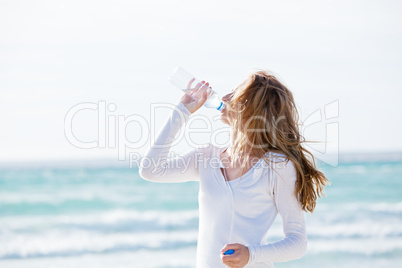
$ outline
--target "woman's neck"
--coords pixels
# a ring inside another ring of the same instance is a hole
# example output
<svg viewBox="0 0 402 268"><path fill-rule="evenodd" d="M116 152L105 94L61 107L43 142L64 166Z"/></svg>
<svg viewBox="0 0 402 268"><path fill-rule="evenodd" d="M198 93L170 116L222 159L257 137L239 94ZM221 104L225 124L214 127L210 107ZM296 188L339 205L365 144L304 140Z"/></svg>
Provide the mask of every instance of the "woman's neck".
<svg viewBox="0 0 402 268"><path fill-rule="evenodd" d="M224 156L226 156L230 163L234 157L236 159L234 159L236 163L233 163L235 166L244 164L244 156L239 157L241 158L236 158L233 151L233 144L235 143L235 139L232 139L231 137L230 142L231 141L229 145L225 151L223 153ZM253 150L250 149L252 148L244 150L247 152L252 152L251 154L250 153L249 158L247 162L252 162L257 161L260 157L256 154L251 151ZM234 136L230 136L232 137Z"/></svg>

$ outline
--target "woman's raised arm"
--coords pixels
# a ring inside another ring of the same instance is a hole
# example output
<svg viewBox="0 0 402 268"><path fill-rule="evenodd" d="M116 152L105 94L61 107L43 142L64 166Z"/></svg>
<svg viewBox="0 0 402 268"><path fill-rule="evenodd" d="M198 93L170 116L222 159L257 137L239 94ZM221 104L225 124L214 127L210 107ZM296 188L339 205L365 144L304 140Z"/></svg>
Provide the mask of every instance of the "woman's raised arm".
<svg viewBox="0 0 402 268"><path fill-rule="evenodd" d="M206 100L208 83L200 83L192 90L188 90L177 105L175 106L154 142L150 147L141 161L139 171L141 177L147 180L157 182L181 182L199 180L198 163L197 158L201 156L204 150L200 147L189 150L183 156L179 156L169 159L168 156L171 146L177 134L181 128L188 120L191 114L200 108Z"/></svg>

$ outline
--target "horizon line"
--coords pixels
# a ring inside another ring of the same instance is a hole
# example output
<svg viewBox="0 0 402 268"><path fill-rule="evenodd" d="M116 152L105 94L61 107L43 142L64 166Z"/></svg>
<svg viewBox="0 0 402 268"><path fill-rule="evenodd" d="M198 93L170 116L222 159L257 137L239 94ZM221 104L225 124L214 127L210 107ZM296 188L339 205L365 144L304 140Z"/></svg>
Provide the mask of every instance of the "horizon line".
<svg viewBox="0 0 402 268"><path fill-rule="evenodd" d="M0 160L0 169L17 167L24 168L39 168L66 167L64 168L73 167L129 167L129 159L123 160L119 160L117 158L107 157L97 158L91 157L93 158L76 158L42 159L34 160L36 159L14 160ZM389 151L351 152L338 153L338 163L340 164L366 162L402 162L402 150L398 151ZM315 156L316 163L326 163ZM336 157L337 153L328 153L327 156L332 156Z"/></svg>

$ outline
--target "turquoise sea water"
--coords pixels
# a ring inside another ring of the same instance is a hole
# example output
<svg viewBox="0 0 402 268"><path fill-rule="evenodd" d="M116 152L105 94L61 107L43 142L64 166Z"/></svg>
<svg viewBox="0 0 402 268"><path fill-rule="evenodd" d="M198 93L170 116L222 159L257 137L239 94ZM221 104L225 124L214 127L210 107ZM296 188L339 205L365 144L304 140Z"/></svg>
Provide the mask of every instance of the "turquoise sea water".
<svg viewBox="0 0 402 268"><path fill-rule="evenodd" d="M141 179L136 168L68 167L24 168L11 167L0 169L0 267L195 267L198 220L197 201L198 183L161 184L148 182ZM396 267L402 263L402 163L397 161L384 161L378 162L345 162L336 167L320 166L332 183L325 191L327 197L321 199L314 214L307 214L308 250L303 259L282 263L275 263L275 267ZM273 242L283 237L279 215L269 233L268 242Z"/></svg>

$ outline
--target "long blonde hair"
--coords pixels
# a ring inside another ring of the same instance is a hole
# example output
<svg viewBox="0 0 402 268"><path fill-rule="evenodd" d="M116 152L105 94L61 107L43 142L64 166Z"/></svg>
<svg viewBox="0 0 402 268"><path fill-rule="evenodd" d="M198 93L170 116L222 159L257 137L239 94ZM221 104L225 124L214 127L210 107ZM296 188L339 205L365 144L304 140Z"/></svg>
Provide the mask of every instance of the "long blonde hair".
<svg viewBox="0 0 402 268"><path fill-rule="evenodd" d="M323 187L330 182L322 172L317 169L313 155L301 145L306 142L299 132L298 126L299 116L295 104L292 92L285 86L271 73L267 71L258 71L253 73L241 84L236 88L231 99L226 105L228 113L235 113L234 119L231 127L234 138L231 149L232 153L231 165L239 161L245 164L254 156L266 160L266 152L279 152L285 155L287 159L292 161L296 170L297 178L295 188L295 193L302 206L303 210L313 212L316 206L316 200L323 195Z"/></svg>

